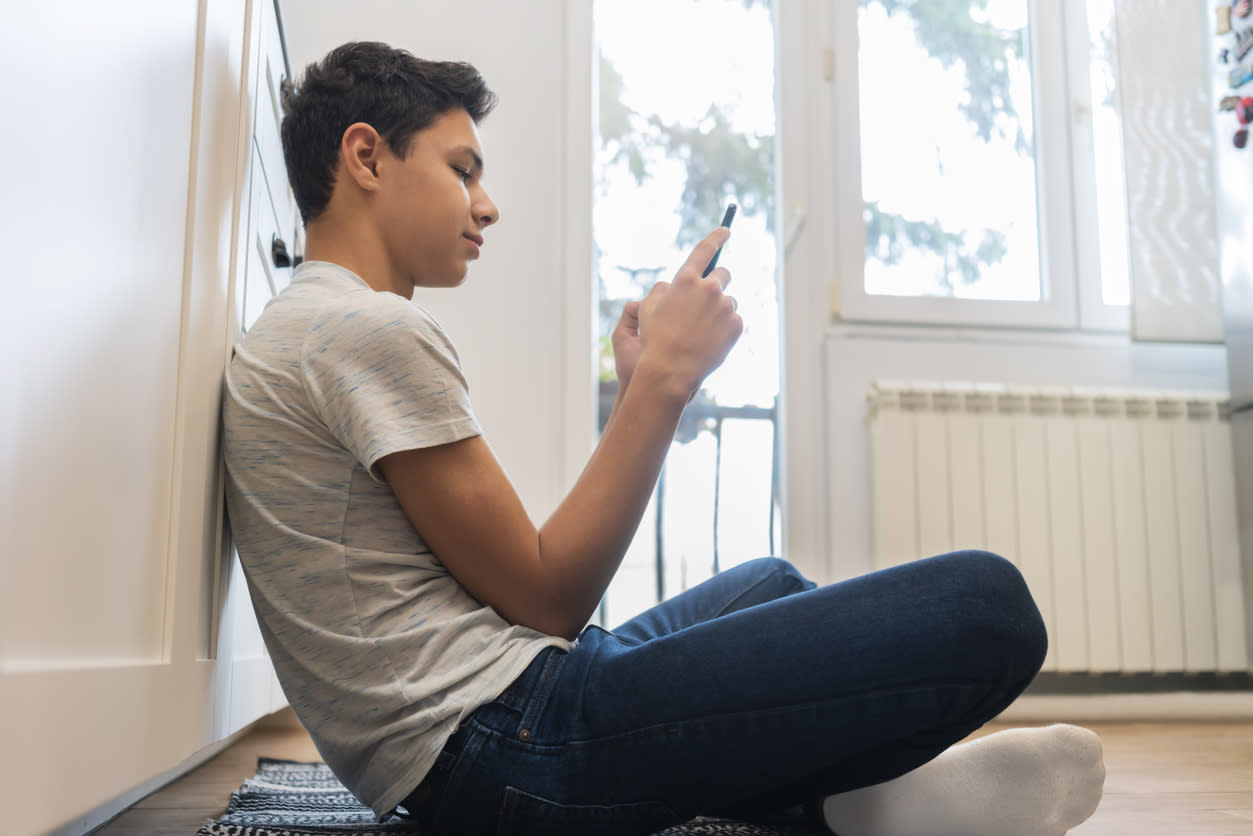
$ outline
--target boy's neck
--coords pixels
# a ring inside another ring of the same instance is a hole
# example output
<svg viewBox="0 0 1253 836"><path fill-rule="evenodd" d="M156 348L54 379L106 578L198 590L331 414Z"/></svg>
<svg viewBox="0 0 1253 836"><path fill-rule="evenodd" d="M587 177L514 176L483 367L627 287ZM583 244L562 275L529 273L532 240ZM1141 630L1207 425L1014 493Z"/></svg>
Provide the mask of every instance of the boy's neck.
<svg viewBox="0 0 1253 836"><path fill-rule="evenodd" d="M354 273L376 291L395 293L405 298L412 298L414 288L394 272L378 237L367 226L348 224L323 215L306 225L305 260L331 262Z"/></svg>

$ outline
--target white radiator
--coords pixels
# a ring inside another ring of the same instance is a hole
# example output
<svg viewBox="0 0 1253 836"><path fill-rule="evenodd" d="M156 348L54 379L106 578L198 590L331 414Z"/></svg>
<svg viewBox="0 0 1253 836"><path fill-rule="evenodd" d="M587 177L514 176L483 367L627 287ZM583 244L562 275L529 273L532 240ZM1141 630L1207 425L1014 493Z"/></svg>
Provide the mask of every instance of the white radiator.
<svg viewBox="0 0 1253 836"><path fill-rule="evenodd" d="M1248 670L1243 592L1237 530L1232 446L1226 394L1089 390L977 384L930 384L877 382L869 393L874 551L877 568L957 549L982 548L1011 559L1022 571L1047 623L1051 644L1044 670L1067 672L1223 672Z"/></svg>

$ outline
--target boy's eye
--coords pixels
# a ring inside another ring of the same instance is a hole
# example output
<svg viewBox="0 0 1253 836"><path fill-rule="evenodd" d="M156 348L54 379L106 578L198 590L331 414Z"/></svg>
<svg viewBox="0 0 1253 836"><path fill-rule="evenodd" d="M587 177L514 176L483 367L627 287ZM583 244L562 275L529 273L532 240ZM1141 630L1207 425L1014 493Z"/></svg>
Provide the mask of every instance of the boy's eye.
<svg viewBox="0 0 1253 836"><path fill-rule="evenodd" d="M465 183L469 182L471 178L471 172L467 169L462 168L455 165L451 167L456 171L461 180Z"/></svg>

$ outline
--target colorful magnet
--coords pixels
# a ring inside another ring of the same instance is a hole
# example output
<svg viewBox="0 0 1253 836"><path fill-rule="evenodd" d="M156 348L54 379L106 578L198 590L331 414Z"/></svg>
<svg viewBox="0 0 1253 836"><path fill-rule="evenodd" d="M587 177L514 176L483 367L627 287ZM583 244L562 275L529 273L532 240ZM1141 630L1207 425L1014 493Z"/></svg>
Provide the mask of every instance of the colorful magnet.
<svg viewBox="0 0 1253 836"><path fill-rule="evenodd" d="M1233 95L1229 95L1221 98L1219 104L1219 111L1222 112L1233 111L1240 100L1240 97Z"/></svg>
<svg viewBox="0 0 1253 836"><path fill-rule="evenodd" d="M1231 31L1231 7L1224 5L1216 8L1216 35L1222 35Z"/></svg>
<svg viewBox="0 0 1253 836"><path fill-rule="evenodd" d="M1253 28L1249 28L1237 33L1235 39L1235 49L1233 54L1235 61L1241 61L1253 48Z"/></svg>
<svg viewBox="0 0 1253 836"><path fill-rule="evenodd" d="M1231 11L1237 18L1243 18L1248 17L1253 10L1253 0L1236 0L1231 7Z"/></svg>
<svg viewBox="0 0 1253 836"><path fill-rule="evenodd" d="M1234 146L1238 149L1242 149L1246 147L1248 140L1248 129L1243 127L1234 133L1233 142Z"/></svg>
<svg viewBox="0 0 1253 836"><path fill-rule="evenodd" d="M1248 125L1253 119L1253 97L1242 97L1239 101L1234 109L1238 120L1241 125Z"/></svg>

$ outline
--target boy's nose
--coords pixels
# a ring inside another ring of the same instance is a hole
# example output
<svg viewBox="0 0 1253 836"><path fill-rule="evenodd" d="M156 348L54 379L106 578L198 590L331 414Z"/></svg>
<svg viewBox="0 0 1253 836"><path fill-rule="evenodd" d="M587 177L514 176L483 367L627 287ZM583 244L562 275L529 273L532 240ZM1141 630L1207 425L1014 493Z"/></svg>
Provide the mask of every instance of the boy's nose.
<svg viewBox="0 0 1253 836"><path fill-rule="evenodd" d="M484 191L480 200L475 207L475 216L482 227L486 227L495 223L499 220L499 210Z"/></svg>

